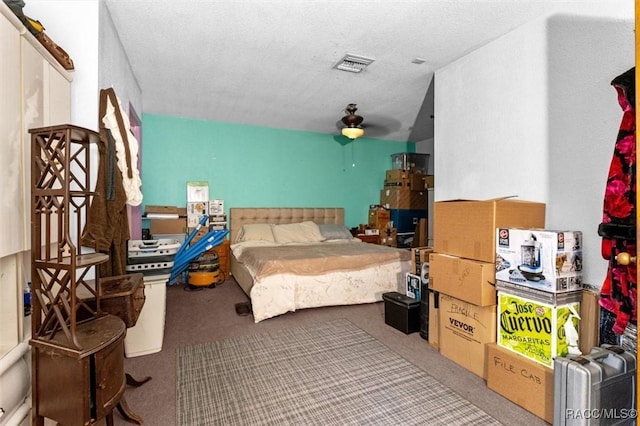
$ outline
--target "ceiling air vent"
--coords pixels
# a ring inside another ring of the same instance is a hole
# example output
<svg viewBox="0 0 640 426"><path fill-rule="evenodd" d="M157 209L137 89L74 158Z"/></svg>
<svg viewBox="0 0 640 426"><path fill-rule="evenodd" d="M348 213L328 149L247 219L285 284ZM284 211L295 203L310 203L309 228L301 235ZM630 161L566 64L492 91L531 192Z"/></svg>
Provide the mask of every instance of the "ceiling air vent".
<svg viewBox="0 0 640 426"><path fill-rule="evenodd" d="M362 71L370 64L375 61L373 59L355 55L348 54L340 60L335 66L335 68L341 70L351 72L358 73Z"/></svg>

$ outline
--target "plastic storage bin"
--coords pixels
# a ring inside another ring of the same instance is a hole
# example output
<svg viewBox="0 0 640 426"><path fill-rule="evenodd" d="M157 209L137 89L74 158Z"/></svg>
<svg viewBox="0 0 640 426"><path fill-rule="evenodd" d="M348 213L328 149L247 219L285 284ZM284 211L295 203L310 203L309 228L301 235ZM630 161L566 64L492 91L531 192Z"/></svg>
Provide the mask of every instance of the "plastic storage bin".
<svg viewBox="0 0 640 426"><path fill-rule="evenodd" d="M128 358L150 354L161 351L163 344L165 322L166 306L166 287L169 274L161 275L144 276L145 294L146 300L135 326L127 329L124 345L125 349L125 356Z"/></svg>
<svg viewBox="0 0 640 426"><path fill-rule="evenodd" d="M172 262L182 243L176 239L158 239L156 240L132 240L128 241L127 252L127 259L129 264L151 263L160 262Z"/></svg>
<svg viewBox="0 0 640 426"><path fill-rule="evenodd" d="M401 169L421 173L426 175L428 170L428 166L430 154L425 154L402 152L402 153L391 154L392 162L392 169Z"/></svg>

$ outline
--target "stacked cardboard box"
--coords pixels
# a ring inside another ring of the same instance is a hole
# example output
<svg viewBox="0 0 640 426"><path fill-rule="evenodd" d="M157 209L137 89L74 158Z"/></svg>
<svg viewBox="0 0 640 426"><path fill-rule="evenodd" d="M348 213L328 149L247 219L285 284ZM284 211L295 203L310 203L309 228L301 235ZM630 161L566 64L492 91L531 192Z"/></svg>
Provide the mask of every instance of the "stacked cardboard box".
<svg viewBox="0 0 640 426"><path fill-rule="evenodd" d="M498 334L498 345L518 353L549 368L553 367L555 357L580 352L578 345L578 332L580 320L580 303L582 296L582 233L578 231L553 231L541 229L500 227L496 231L496 286L499 291L498 313L500 318L500 326Z"/></svg>
<svg viewBox="0 0 640 426"><path fill-rule="evenodd" d="M209 186L207 181L191 181L187 183L187 219L188 233L193 232L205 215L209 217L192 240L192 242L196 242L200 238L211 230L223 230L227 229L227 223L226 216L224 212L224 201L221 199L210 199Z"/></svg>
<svg viewBox="0 0 640 426"><path fill-rule="evenodd" d="M389 210L380 205L369 205L368 225L368 230L364 230L366 236L367 231L369 235L376 236L375 243L393 247L397 246L397 232L390 221L390 214Z"/></svg>
<svg viewBox="0 0 640 426"><path fill-rule="evenodd" d="M434 206L434 252L430 254L429 281L431 287L439 292L439 347L442 354L486 379L488 387L548 422L553 422L554 386L552 369L523 355L502 347L497 343L500 324L499 292L495 289L498 264L496 260L496 246L499 236L498 228L545 228L545 204L508 199L482 201L459 201L436 202Z"/></svg>
<svg viewBox="0 0 640 426"><path fill-rule="evenodd" d="M488 343L486 357L487 367L487 386L494 391L504 396L549 423L553 423L554 413L554 379L553 370L522 356L501 347L494 343Z"/></svg>
<svg viewBox="0 0 640 426"><path fill-rule="evenodd" d="M434 203L434 246L429 261L429 287L439 293L439 350L443 355L482 377L486 379L486 344L496 342L497 306L495 287L495 244L496 228L504 226L523 227L544 226L545 204L507 199L480 201L463 200L439 202Z"/></svg>
<svg viewBox="0 0 640 426"><path fill-rule="evenodd" d="M384 188L380 192L380 204L389 210L389 218L398 234L398 247L411 247L416 229L421 219L427 219L427 192L425 188L425 175L422 170L392 169L386 171L384 184ZM426 233L426 226L423 231ZM426 241L426 236L422 239Z"/></svg>
<svg viewBox="0 0 640 426"><path fill-rule="evenodd" d="M148 205L145 209L145 218L149 220L150 232L153 238L157 239L164 235L184 235L186 231L186 225L187 209L183 207L169 206L158 206Z"/></svg>

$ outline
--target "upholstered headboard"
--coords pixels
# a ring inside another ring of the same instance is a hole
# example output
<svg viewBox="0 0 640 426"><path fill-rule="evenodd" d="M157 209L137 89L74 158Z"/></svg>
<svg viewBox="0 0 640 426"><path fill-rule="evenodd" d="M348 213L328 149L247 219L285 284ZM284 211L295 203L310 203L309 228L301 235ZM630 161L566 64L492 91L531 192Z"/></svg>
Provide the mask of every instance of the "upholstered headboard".
<svg viewBox="0 0 640 426"><path fill-rule="evenodd" d="M230 208L230 242L235 242L236 237L244 224L266 223L277 224L296 223L306 221L312 221L318 224L337 224L344 225L344 208Z"/></svg>

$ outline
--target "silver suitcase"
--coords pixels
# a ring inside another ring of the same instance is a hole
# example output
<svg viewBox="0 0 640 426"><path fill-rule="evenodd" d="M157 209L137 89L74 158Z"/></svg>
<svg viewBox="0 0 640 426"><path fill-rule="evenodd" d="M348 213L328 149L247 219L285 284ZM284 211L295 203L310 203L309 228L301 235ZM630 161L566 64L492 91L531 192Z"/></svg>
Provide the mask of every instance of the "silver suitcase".
<svg viewBox="0 0 640 426"><path fill-rule="evenodd" d="M594 347L588 355L561 357L557 357L554 361L554 426L565 426L628 425L636 425L636 355L618 346L604 344L599 347Z"/></svg>

